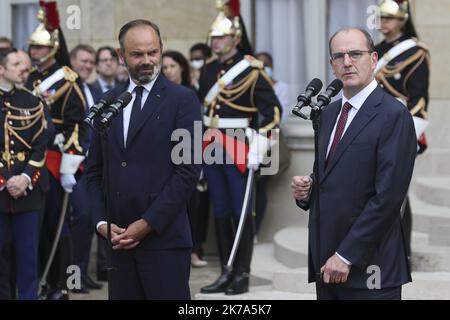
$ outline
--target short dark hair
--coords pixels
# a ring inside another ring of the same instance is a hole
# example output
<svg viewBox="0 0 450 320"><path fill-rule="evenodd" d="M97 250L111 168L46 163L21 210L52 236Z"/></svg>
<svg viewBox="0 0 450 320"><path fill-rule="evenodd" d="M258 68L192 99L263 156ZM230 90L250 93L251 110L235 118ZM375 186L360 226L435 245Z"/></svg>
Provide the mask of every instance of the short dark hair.
<svg viewBox="0 0 450 320"><path fill-rule="evenodd" d="M118 62L118 56L116 51L113 47L109 46L103 46L99 48L98 48L96 53L95 56L95 62L97 66L98 64L100 59L100 55L102 51L106 51L110 52L111 56L117 60Z"/></svg>
<svg viewBox="0 0 450 320"><path fill-rule="evenodd" d="M184 86L190 87L191 86L190 67L188 62L186 58L180 52L176 51L166 51L162 54L162 58L167 57L169 57L179 64L182 69L181 80L182 80L181 84Z"/></svg>
<svg viewBox="0 0 450 320"><path fill-rule="evenodd" d="M254 55L256 56L254 57L263 56L269 61L272 66L273 64L273 58L271 54L267 52L263 51L265 52L260 52Z"/></svg>
<svg viewBox="0 0 450 320"><path fill-rule="evenodd" d="M11 39L7 37L3 36L1 37L0 38L0 42L7 43L9 44L10 48L13 48L13 43Z"/></svg>
<svg viewBox="0 0 450 320"><path fill-rule="evenodd" d="M331 57L332 52L331 51L331 45L332 41L336 35L342 32L347 32L351 30L357 30L361 32L365 36L366 40L366 44L369 51L371 52L375 51L375 47L374 42L371 36L368 31L362 28L354 27L347 27L349 28L344 28L337 31L331 36L328 46L329 46L329 52Z"/></svg>
<svg viewBox="0 0 450 320"><path fill-rule="evenodd" d="M120 46L122 53L124 50L124 40L125 36L128 31L129 30L135 27L142 26L148 26L152 28L156 33L158 37L161 50L162 50L163 46L160 31L158 26L154 23L148 20L142 19L137 19L131 21L127 23L120 29L118 38Z"/></svg>
<svg viewBox="0 0 450 320"><path fill-rule="evenodd" d="M16 53L17 51L17 49L15 48L0 48L0 65L4 67L6 66L8 58L8 55L12 53Z"/></svg>
<svg viewBox="0 0 450 320"><path fill-rule="evenodd" d="M212 52L210 47L207 44L203 43L195 43L190 49L190 53L192 53L194 51L202 51L203 55L205 58L209 58L212 56Z"/></svg>
<svg viewBox="0 0 450 320"><path fill-rule="evenodd" d="M93 55L96 55L96 51L95 50L91 45L85 44L79 44L73 48L70 52L70 58L74 59L77 55L79 51L84 51L89 53Z"/></svg>

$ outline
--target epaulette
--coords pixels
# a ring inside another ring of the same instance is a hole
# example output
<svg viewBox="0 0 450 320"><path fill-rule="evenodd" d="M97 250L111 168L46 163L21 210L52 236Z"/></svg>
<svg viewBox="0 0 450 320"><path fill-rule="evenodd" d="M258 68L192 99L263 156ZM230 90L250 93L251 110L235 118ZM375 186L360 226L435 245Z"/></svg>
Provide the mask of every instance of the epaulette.
<svg viewBox="0 0 450 320"><path fill-rule="evenodd" d="M65 80L71 82L75 82L78 77L78 74L70 68L67 66L63 66L62 68L64 72L64 76Z"/></svg>
<svg viewBox="0 0 450 320"><path fill-rule="evenodd" d="M250 55L245 55L244 58L249 61L252 68L259 69L264 69L264 65L263 62Z"/></svg>
<svg viewBox="0 0 450 320"><path fill-rule="evenodd" d="M217 57L213 57L205 61L205 65L209 65L217 61L218 60Z"/></svg>

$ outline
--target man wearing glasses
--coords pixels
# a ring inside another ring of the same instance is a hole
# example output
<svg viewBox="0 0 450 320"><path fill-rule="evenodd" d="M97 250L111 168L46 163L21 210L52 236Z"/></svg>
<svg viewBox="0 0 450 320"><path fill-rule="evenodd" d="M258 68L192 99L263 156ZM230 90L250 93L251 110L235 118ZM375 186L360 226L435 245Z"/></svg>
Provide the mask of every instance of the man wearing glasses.
<svg viewBox="0 0 450 320"><path fill-rule="evenodd" d="M322 282L317 285L317 299L401 299L401 286L411 281L407 260L406 250L401 228L400 209L411 179L417 144L413 121L408 109L378 86L373 74L378 60L371 37L365 30L350 28L338 31L329 41L330 61L334 73L343 83L343 98L326 107L322 113L320 133L320 158L318 163L320 179L320 261L315 261L316 239L316 208L310 198L312 182L309 176L295 176L292 182L292 192L299 206L305 210L310 208L309 235L309 282L315 281L315 268L320 268Z"/></svg>
<svg viewBox="0 0 450 320"><path fill-rule="evenodd" d="M104 93L110 90L116 86L116 80L119 64L118 56L114 48L107 46L98 48L96 56L96 70L98 77L96 81L91 84L96 87Z"/></svg>

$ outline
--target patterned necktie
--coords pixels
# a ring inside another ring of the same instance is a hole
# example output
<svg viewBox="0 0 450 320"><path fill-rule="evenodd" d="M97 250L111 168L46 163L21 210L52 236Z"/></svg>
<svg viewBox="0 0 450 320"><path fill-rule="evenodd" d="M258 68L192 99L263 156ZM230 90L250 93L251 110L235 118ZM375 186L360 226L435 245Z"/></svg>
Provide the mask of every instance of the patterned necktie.
<svg viewBox="0 0 450 320"><path fill-rule="evenodd" d="M127 140L128 142L128 137L130 136L131 130L136 124L137 121L139 117L141 111L141 107L143 90L144 89L142 86L138 86L134 89L136 94L135 99L133 103L128 129Z"/></svg>
<svg viewBox="0 0 450 320"><path fill-rule="evenodd" d="M325 164L325 169L327 166L329 161L332 157L343 134L346 124L348 118L348 114L352 106L350 103L346 102L344 105L336 127L335 133L331 147L327 158Z"/></svg>

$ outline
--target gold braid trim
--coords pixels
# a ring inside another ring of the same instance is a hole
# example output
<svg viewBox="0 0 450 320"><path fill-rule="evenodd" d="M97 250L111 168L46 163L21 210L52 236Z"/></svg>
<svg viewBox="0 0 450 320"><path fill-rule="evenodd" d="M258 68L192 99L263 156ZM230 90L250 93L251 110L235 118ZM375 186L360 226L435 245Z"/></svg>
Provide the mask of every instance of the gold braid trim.
<svg viewBox="0 0 450 320"><path fill-rule="evenodd" d="M44 120L46 119L42 118L41 126L40 128L37 132L33 137L31 141L31 144L35 143L34 142L38 137L45 129L45 124Z"/></svg>
<svg viewBox="0 0 450 320"><path fill-rule="evenodd" d="M71 136L68 140L63 149L65 151L69 149L71 145L74 145L75 148L78 152L83 153L83 150L79 143L79 138L78 140L79 135L78 133L79 129L78 128L78 124L75 124L75 126Z"/></svg>
<svg viewBox="0 0 450 320"><path fill-rule="evenodd" d="M230 87L230 89L222 88L220 92L225 95L229 96L237 94L236 95L238 96L234 96L231 101L235 100L245 93L248 88L257 80L259 72L259 70L252 70L248 75L236 84Z"/></svg>
<svg viewBox="0 0 450 320"><path fill-rule="evenodd" d="M64 113L68 100L73 89L73 86L71 85L68 91L65 96L65 97L61 110L61 116L64 120Z"/></svg>
<svg viewBox="0 0 450 320"><path fill-rule="evenodd" d="M220 96L218 96L218 100L227 104L227 106L228 106L234 109L245 112L255 112L259 110L255 107L246 107L235 104L228 100L227 100Z"/></svg>
<svg viewBox="0 0 450 320"><path fill-rule="evenodd" d="M43 159L40 161L29 160L28 163L29 164L35 167L40 168L44 166L46 159L47 152L45 152L44 155Z"/></svg>
<svg viewBox="0 0 450 320"><path fill-rule="evenodd" d="M15 111L27 111L31 113L37 111L42 108L43 108L42 102L38 102L40 103L35 107L31 108L25 108L15 107L8 103L7 107Z"/></svg>
<svg viewBox="0 0 450 320"><path fill-rule="evenodd" d="M48 98L48 101L51 105L58 100L71 88L72 84L73 83L67 82L60 88L56 92L53 96Z"/></svg>
<svg viewBox="0 0 450 320"><path fill-rule="evenodd" d="M267 74L264 70L261 70L260 73L264 78L271 86L273 88L275 84L275 83Z"/></svg>
<svg viewBox="0 0 450 320"><path fill-rule="evenodd" d="M380 82L381 81L384 86L389 92L391 94L396 97L398 97L402 99L407 102L409 100L408 97L404 95L391 86L385 77L384 74L380 73L378 73L377 78Z"/></svg>
<svg viewBox="0 0 450 320"><path fill-rule="evenodd" d="M64 121L61 119L52 118L52 122L56 124L62 124L60 125L64 124Z"/></svg>
<svg viewBox="0 0 450 320"><path fill-rule="evenodd" d="M421 97L416 105L412 108L411 108L410 112L413 116L420 112L424 117L426 115L426 111L425 114L423 113L425 110L426 105L426 101L425 98Z"/></svg>
<svg viewBox="0 0 450 320"><path fill-rule="evenodd" d="M80 98L82 102L83 110L83 111L87 109L87 103L81 90L81 89L76 82L73 83L74 87L74 88L76 92Z"/></svg>
<svg viewBox="0 0 450 320"><path fill-rule="evenodd" d="M383 73L386 77L390 77L400 72L409 65L427 54L426 51L422 50L418 50L417 52L410 57L404 61L393 66L387 65L382 69L381 73Z"/></svg>
<svg viewBox="0 0 450 320"><path fill-rule="evenodd" d="M22 138L13 130L7 130L12 134L23 144L29 149L32 149L32 147ZM5 144L5 148L6 150L6 146Z"/></svg>
<svg viewBox="0 0 450 320"><path fill-rule="evenodd" d="M403 83L403 87L404 91L408 93L408 89L407 91L406 86L408 80L416 69L418 68L425 59L426 58L426 54L422 55L415 65L414 65L405 77Z"/></svg>
<svg viewBox="0 0 450 320"><path fill-rule="evenodd" d="M275 106L274 109L274 116L273 121L258 130L260 134L261 133L264 133L272 129L280 123L280 114L279 107Z"/></svg>

